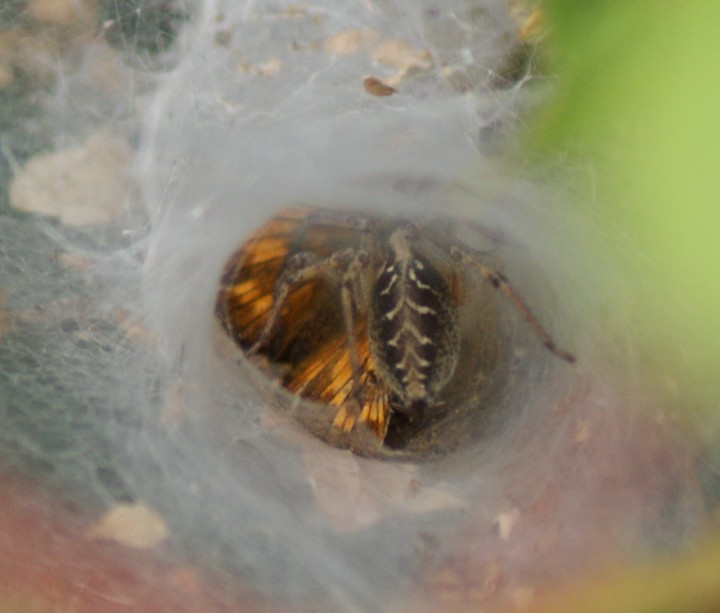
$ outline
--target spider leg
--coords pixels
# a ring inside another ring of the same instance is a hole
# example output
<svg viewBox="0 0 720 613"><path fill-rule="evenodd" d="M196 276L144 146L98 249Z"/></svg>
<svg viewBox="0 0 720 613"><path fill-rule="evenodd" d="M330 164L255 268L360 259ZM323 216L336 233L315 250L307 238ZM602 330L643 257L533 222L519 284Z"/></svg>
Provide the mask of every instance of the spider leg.
<svg viewBox="0 0 720 613"><path fill-rule="evenodd" d="M358 356L357 341L355 335L355 326L353 301L358 299L354 295L358 292L356 282L362 270L369 262L368 254L363 251L358 251L355 256L349 263L343 275L341 286L341 301L343 320L348 347L348 351L352 373L352 389L344 405L338 412L333 422L334 426L346 432L351 431L362 410L362 404L360 395L361 389L361 367Z"/></svg>
<svg viewBox="0 0 720 613"><path fill-rule="evenodd" d="M273 295L273 302L261 333L256 342L245 352L249 356L254 355L268 343L278 323L283 304L294 289L304 283L333 272L341 272L340 295L343 325L352 375L352 387L343 405L338 411L333 422L334 426L344 432L351 432L362 410L361 393L361 366L359 359L357 340L355 336L355 305L359 289L357 282L360 274L370 261L367 251L350 248L333 253L330 257L321 258L307 252L300 252L288 259L285 269L278 280Z"/></svg>
<svg viewBox="0 0 720 613"><path fill-rule="evenodd" d="M449 250L450 256L455 260L475 268L493 287L500 290L515 306L548 350L561 359L569 363L573 363L577 360L574 355L557 347L549 334L543 327L522 299L515 291L509 281L504 275L485 264L467 248L456 245L452 245Z"/></svg>
<svg viewBox="0 0 720 613"><path fill-rule="evenodd" d="M346 268L358 255L358 251L354 249L347 249L333 253L330 257L321 258L311 253L305 252L298 253L289 258L283 272L275 285L272 304L267 319L257 340L245 353L249 356L253 356L268 343L277 325L283 305L292 291L300 285L334 271Z"/></svg>
<svg viewBox="0 0 720 613"><path fill-rule="evenodd" d="M471 248L449 234L444 232L439 235L435 232L431 231L427 224L422 224L427 231L426 236L439 248L449 254L452 259L476 269L493 287L501 291L515 306L540 340L549 351L561 359L569 363L575 363L576 359L574 355L558 347L523 300L515 291L509 281L503 274L482 262L482 253ZM483 228L484 232L490 232L481 225L474 222L469 222L471 227L478 231Z"/></svg>

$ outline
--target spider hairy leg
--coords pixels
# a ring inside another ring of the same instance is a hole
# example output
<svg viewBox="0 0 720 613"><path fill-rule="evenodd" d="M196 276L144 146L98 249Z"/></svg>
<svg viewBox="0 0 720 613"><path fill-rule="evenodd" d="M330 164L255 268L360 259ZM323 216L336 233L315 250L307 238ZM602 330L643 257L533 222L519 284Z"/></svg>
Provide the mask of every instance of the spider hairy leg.
<svg viewBox="0 0 720 613"><path fill-rule="evenodd" d="M536 335L547 349L559 358L571 364L576 362L576 357L571 353L559 348L552 339L550 335L543 327L522 299L515 291L505 276L482 262L469 251L453 244L449 251L452 258L474 268L495 288L501 291L515 306L533 330Z"/></svg>
<svg viewBox="0 0 720 613"><path fill-rule="evenodd" d="M358 356L357 340L355 336L355 321L353 303L358 301L353 295L357 290L356 281L362 271L369 263L369 255L363 251L358 251L348 265L343 275L341 286L341 300L344 330L347 341L352 374L352 390L346 401L346 406L341 407L333 422L334 426L346 432L351 431L362 411L362 404L360 396L361 388L360 376L362 371Z"/></svg>
<svg viewBox="0 0 720 613"><path fill-rule="evenodd" d="M302 284L347 266L355 258L357 251L351 248L334 253L326 258L320 258L312 253L302 252L295 254L288 259L285 268L274 289L272 305L261 333L257 340L246 352L248 356L253 356L267 345L277 325L283 305L292 291Z"/></svg>
<svg viewBox="0 0 720 613"><path fill-rule="evenodd" d="M270 341L278 325L283 305L293 291L301 285L324 276L340 273L340 300L342 315L343 331L347 344L352 379L351 390L333 421L333 426L346 433L351 431L362 414L363 407L361 395L361 367L355 331L355 311L358 301L359 277L370 262L369 254L365 251L351 248L333 253L324 259L308 252L299 252L288 258L283 272L279 278L274 290L272 304L267 319L257 340L245 353L251 357L263 349Z"/></svg>

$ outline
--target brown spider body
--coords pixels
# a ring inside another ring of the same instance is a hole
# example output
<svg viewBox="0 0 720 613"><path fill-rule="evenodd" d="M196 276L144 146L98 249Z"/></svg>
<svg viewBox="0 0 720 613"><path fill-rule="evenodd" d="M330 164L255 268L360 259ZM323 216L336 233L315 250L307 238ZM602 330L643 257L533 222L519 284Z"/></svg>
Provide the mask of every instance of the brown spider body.
<svg viewBox="0 0 720 613"><path fill-rule="evenodd" d="M369 336L371 353L379 371L399 400L396 410L408 410L415 406L434 406L439 393L451 377L457 364L460 347L460 335L457 308L453 301L448 283L430 261L413 250L410 226L403 224L394 229L388 241L388 256L374 280L369 309Z"/></svg>
<svg viewBox="0 0 720 613"><path fill-rule="evenodd" d="M477 337L481 322L475 314L500 289L515 305L547 348L566 361L575 360L570 354L558 350L504 277L481 261L477 253L453 237L452 225L437 219L435 223L371 214L342 212L298 206L274 216L231 257L223 275L216 310L224 330L241 348L246 357L280 385L281 396L297 407L310 402L302 422L322 421L325 425L311 428L323 438L334 440L339 434L351 436L363 423L382 444L392 414L416 415L441 412L454 397L484 378L486 373L457 374L461 363L464 371L479 370L480 361L466 358L475 350L464 337ZM484 279L487 290L479 297L475 297Z"/></svg>

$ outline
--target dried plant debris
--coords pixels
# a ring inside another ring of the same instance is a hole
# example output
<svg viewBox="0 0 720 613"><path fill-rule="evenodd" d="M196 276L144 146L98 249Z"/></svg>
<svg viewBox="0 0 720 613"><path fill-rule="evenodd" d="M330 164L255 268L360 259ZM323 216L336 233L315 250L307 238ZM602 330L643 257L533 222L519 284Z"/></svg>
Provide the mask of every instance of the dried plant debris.
<svg viewBox="0 0 720 613"><path fill-rule="evenodd" d="M390 96L398 91L395 88L391 87L376 77L370 76L363 79L363 86L366 92L373 96L382 97Z"/></svg>
<svg viewBox="0 0 720 613"><path fill-rule="evenodd" d="M129 172L131 153L130 147L124 139L110 131L104 130L91 135L82 145L50 153L35 154L19 171L10 186L10 204L17 209L58 218L64 225L79 226L107 223L136 205Z"/></svg>
<svg viewBox="0 0 720 613"><path fill-rule="evenodd" d="M362 54L372 61L395 71L383 79L384 84L389 87L397 86L408 74L412 69L429 70L433 65L430 53L425 49L418 49L405 40L398 38L388 38L373 30L357 29L348 29L331 36L324 41L323 48L326 53L337 56L351 56Z"/></svg>
<svg viewBox="0 0 720 613"><path fill-rule="evenodd" d="M89 528L85 535L90 539L113 541L121 545L135 549L150 549L155 547L168 537L168 528L163 518L153 509L143 504L137 504L118 504L111 509Z"/></svg>
<svg viewBox="0 0 720 613"><path fill-rule="evenodd" d="M24 16L40 23L65 27L76 26L80 23L94 23L96 19L96 2L92 0L27 0Z"/></svg>

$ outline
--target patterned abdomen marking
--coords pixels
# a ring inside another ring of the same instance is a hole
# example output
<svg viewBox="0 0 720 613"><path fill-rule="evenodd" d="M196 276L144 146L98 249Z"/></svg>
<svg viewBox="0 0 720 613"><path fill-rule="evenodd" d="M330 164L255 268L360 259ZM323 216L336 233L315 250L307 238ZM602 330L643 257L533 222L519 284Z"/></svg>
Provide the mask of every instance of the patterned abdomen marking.
<svg viewBox="0 0 720 613"><path fill-rule="evenodd" d="M393 232L389 240L389 255L382 267L372 290L369 329L370 346L377 366L384 378L401 401L402 407L408 409L418 405L431 406L436 403L436 396L452 376L458 360L460 339L457 309L451 298L449 287L442 275L427 259L413 252L408 241L409 228L403 227Z"/></svg>

